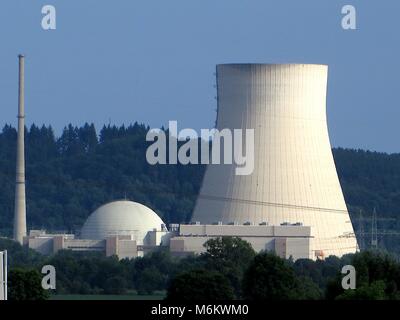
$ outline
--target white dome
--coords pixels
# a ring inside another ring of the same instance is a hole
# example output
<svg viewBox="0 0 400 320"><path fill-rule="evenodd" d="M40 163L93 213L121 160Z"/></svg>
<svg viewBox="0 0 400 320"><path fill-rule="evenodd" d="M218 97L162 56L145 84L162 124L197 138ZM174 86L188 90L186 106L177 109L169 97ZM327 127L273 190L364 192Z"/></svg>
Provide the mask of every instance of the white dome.
<svg viewBox="0 0 400 320"><path fill-rule="evenodd" d="M137 244L142 244L148 232L153 230L162 231L161 227L164 223L158 215L151 209L139 203L123 200L125 201L119 201L111 202L100 207L91 214L83 226L81 232L81 239L88 239L101 240L111 236L120 235L131 235L133 239L137 241Z"/></svg>

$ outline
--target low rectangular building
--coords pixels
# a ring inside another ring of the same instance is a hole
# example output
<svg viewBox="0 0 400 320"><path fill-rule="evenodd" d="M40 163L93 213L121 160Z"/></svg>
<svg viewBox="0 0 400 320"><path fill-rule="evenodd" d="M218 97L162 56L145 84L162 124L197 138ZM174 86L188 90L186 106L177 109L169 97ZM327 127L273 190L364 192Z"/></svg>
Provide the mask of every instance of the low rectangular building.
<svg viewBox="0 0 400 320"><path fill-rule="evenodd" d="M63 234L49 234L42 232L32 231L28 237L25 237L24 241L28 247L44 255L48 255L56 253L60 250L85 251L93 251L104 252L108 256L116 255L119 259L132 258L142 255L142 253L138 252L138 247L135 239L134 241L131 236L112 236L103 240L79 239L75 239L73 235Z"/></svg>
<svg viewBox="0 0 400 320"><path fill-rule="evenodd" d="M170 251L176 255L195 254L199 254L205 252L204 244L207 240L219 237L238 237L250 243L256 252L265 251L274 251L279 256L286 259L292 257L294 260L302 258L311 258L310 244L311 234L311 228L307 226L286 224L278 226L258 225L234 225L221 225L223 224L209 225L192 224L190 225L180 225L178 235L170 239Z"/></svg>

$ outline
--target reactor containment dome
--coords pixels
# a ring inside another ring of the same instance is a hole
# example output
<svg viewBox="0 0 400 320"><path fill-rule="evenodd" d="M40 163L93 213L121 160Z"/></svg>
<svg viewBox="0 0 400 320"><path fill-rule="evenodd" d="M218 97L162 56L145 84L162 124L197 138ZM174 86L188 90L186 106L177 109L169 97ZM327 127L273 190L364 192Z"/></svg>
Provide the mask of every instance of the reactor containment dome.
<svg viewBox="0 0 400 320"><path fill-rule="evenodd" d="M300 223L311 228L311 245L310 258L315 258L332 255L340 256L357 251L357 243L337 174L329 139L326 112L326 100L328 67L324 65L298 64L226 64L217 66L217 86L218 94L217 129L254 129L254 169L251 175L235 175L235 164L208 165L200 193L191 219L202 224L220 223L247 223L277 225L284 223Z"/></svg>
<svg viewBox="0 0 400 320"><path fill-rule="evenodd" d="M165 225L159 216L151 209L139 203L125 200L119 201L111 202L100 207L91 214L83 226L81 232L81 238L84 239L103 240L113 236L131 236L133 240L136 240L138 245L142 245L149 231L164 231Z"/></svg>

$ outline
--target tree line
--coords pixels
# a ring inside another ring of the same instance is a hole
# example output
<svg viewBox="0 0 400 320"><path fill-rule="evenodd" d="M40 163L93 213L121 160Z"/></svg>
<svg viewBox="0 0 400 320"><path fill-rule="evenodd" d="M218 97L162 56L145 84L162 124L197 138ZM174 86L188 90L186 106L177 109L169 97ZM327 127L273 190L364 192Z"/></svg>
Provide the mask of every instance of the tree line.
<svg viewBox="0 0 400 320"><path fill-rule="evenodd" d="M205 170L205 165L149 165L145 159L146 150L150 142L146 142L146 135L150 127L137 123L127 126L105 126L98 132L93 124L85 124L79 127L69 124L57 138L51 126L38 126L34 124L25 130L27 169L27 219L29 229L45 229L49 231L77 232L92 211L104 203L123 198L127 198L147 205L159 214L166 223L182 223L190 220L192 212ZM337 148L333 152L340 180L356 233L360 230L359 212L361 211L364 218L370 218L375 207L379 218L395 218L392 220L379 222L377 227L395 232L400 232L399 210L400 206L400 154L389 154L366 151ZM15 162L17 131L14 127L6 124L0 133L0 236L11 236L14 210ZM399 236L379 237L379 246L394 253L400 253ZM371 221L367 220L362 224L365 234L361 240L366 243L365 249L370 242Z"/></svg>
<svg viewBox="0 0 400 320"><path fill-rule="evenodd" d="M26 132L27 223L30 229L45 229L51 231L60 231L77 232L92 211L106 202L126 198L147 205L159 214L166 223L178 223L189 221L196 196L199 190L204 170L203 165L174 165L152 166L147 163L145 156L148 145L145 138L149 127L136 123L127 127L104 126L97 135L94 125L85 124L81 127L67 126L59 138L56 138L51 127L32 125ZM6 124L0 136L0 235L11 237L14 205L16 129Z"/></svg>
<svg viewBox="0 0 400 320"><path fill-rule="evenodd" d="M235 237L223 237L208 240L205 244L205 250L203 254L184 257L172 257L168 251L158 251L139 258L118 260L115 256L107 257L99 253L84 253L68 251L61 251L50 257L42 256L9 240L0 240L0 248L8 248L10 255L9 297L15 300L39 300L48 299L51 294L107 294L120 295L135 291L140 294L152 294L157 291L165 291L167 301L190 302L200 300L358 300L400 300L400 262L391 255L380 251L364 251L360 253L346 255L341 258L331 256L323 260L300 259L295 261L291 259L284 260L271 252L256 253L248 242ZM40 268L47 264L53 265L57 273L56 291L51 292L42 290ZM343 275L341 271L344 265L353 265L356 270L356 289L344 290L342 286Z"/></svg>

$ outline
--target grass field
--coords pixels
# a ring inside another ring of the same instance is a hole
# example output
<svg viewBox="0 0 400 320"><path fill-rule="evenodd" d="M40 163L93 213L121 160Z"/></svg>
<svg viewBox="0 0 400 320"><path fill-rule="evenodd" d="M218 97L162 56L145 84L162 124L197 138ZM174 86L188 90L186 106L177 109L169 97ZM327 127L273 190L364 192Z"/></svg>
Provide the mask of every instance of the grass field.
<svg viewBox="0 0 400 320"><path fill-rule="evenodd" d="M165 294L161 293L157 293L159 294L147 295L130 294L122 295L55 295L51 296L50 300L161 300L165 298Z"/></svg>

